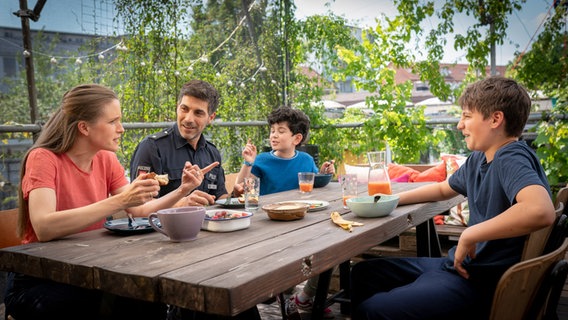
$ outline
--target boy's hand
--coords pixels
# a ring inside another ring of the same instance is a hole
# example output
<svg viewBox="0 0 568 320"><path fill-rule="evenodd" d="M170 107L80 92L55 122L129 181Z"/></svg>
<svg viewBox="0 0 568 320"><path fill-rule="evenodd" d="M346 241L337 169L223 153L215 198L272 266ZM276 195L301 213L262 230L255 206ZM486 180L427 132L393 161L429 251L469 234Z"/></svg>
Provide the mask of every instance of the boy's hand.
<svg viewBox="0 0 568 320"><path fill-rule="evenodd" d="M334 160L330 160L323 163L320 170L320 173L325 174L335 174Z"/></svg>
<svg viewBox="0 0 568 320"><path fill-rule="evenodd" d="M248 141L244 148L242 152L243 159L248 162L253 163L257 155L257 150L256 146L252 143L250 139L248 139Z"/></svg>
<svg viewBox="0 0 568 320"><path fill-rule="evenodd" d="M458 241L454 255L454 267L459 274L466 279L469 279L469 274L464 267L463 262L468 255L473 260L476 256L476 243L468 241L467 235L468 227L462 233Z"/></svg>

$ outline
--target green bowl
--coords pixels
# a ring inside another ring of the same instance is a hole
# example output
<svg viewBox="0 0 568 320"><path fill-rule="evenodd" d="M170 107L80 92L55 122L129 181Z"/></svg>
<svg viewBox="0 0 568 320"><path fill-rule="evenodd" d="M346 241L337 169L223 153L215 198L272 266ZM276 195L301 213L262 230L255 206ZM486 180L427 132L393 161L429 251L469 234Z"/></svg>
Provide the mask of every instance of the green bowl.
<svg viewBox="0 0 568 320"><path fill-rule="evenodd" d="M398 204L399 196L395 195L378 194L373 196L368 196L356 197L347 199L346 203L353 213L359 217L367 218L380 217L387 216L395 209ZM375 203L374 199L376 195L380 195L380 199Z"/></svg>

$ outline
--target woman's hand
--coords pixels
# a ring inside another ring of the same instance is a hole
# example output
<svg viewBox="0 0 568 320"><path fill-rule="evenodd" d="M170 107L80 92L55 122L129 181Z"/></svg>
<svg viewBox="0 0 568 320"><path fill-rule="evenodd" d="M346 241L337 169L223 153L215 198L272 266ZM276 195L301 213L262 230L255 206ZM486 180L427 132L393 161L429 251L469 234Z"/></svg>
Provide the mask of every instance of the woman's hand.
<svg viewBox="0 0 568 320"><path fill-rule="evenodd" d="M160 188L157 180L148 178L148 174L142 172L132 183L128 185L124 191L120 193L122 200L122 209L125 209L141 205L149 201L154 199L159 193Z"/></svg>
<svg viewBox="0 0 568 320"><path fill-rule="evenodd" d="M250 163L254 163L254 161L257 155L257 150L256 146L252 143L250 139L249 139L242 152L243 160Z"/></svg>

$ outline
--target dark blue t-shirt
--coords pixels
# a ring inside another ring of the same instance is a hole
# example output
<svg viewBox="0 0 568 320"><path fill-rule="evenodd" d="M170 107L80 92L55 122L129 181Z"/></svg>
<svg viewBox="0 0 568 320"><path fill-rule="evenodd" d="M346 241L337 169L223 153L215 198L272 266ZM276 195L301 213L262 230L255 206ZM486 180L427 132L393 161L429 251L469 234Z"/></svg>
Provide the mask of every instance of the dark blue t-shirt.
<svg viewBox="0 0 568 320"><path fill-rule="evenodd" d="M469 225L474 225L492 218L500 214L516 203L515 197L521 189L531 185L540 185L546 188L550 194L550 190L546 175L534 151L523 141L517 141L504 146L496 152L493 161L487 163L484 152L473 152L462 166L448 180L450 187L457 192L467 197L470 211ZM477 243L475 259L466 258L464 264L469 273L474 276L478 274L482 276L487 273L502 272L512 265L520 261L526 236L495 240ZM447 267L453 269L455 246L448 253Z"/></svg>

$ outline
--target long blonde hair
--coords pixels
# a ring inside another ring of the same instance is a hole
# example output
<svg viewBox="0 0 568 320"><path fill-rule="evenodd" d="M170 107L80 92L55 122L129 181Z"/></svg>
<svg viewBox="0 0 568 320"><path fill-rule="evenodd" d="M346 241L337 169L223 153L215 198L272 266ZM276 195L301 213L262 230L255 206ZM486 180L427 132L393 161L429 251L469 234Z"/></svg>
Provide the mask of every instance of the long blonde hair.
<svg viewBox="0 0 568 320"><path fill-rule="evenodd" d="M78 124L80 121L95 122L101 115L103 106L112 101L118 99L116 93L112 90L104 86L96 84L83 84L75 87L66 92L63 96L61 105L49 119L43 127L37 140L29 150L25 154L21 164L20 177L20 186L18 190L19 205L18 226L18 236L23 237L27 225L29 221L29 212L28 201L24 200L22 188L22 182L24 178L26 165L28 157L31 151L37 148L43 148L58 154L66 153L74 144L78 134Z"/></svg>

